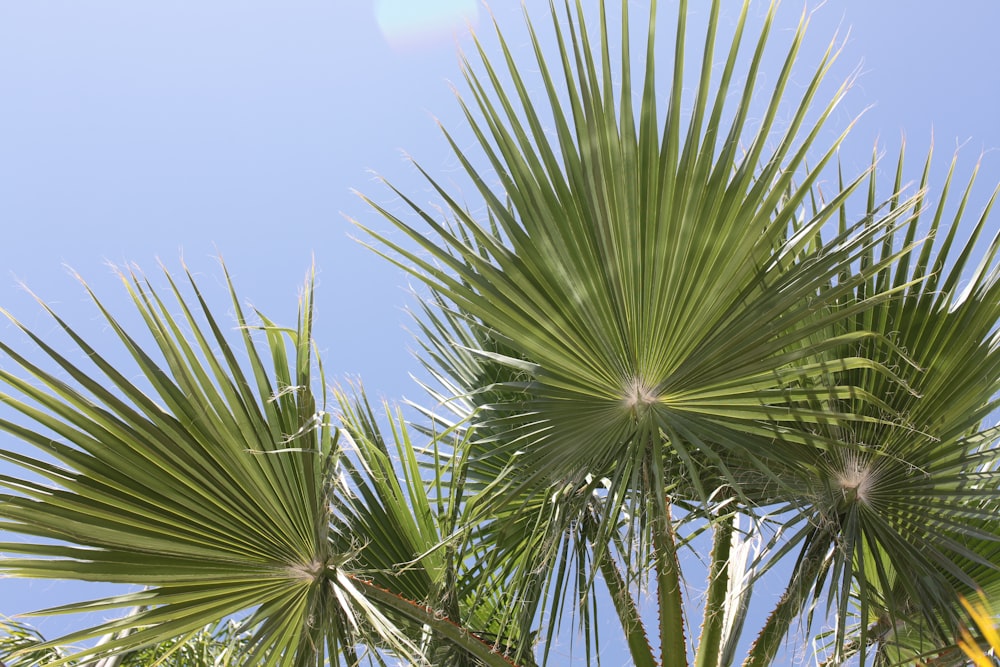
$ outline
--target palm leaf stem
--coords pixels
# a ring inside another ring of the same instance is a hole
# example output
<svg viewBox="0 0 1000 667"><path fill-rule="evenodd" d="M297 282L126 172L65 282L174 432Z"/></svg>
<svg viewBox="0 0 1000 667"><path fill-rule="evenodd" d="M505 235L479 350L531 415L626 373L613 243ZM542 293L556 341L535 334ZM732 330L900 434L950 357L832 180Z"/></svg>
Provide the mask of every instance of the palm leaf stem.
<svg viewBox="0 0 1000 667"><path fill-rule="evenodd" d="M496 651L489 645L461 626L437 613L434 609L406 599L390 591L375 585L363 579L351 577L359 590L363 592L365 597L399 613L409 619L428 626L435 633L446 638L454 644L483 663L487 667L510 667L516 664Z"/></svg>
<svg viewBox="0 0 1000 667"><path fill-rule="evenodd" d="M600 571L609 590L611 599L615 607L625 635L633 665L637 667L658 667L658 663L653 654L639 611L624 579L617 565L609 553L600 559Z"/></svg>
<svg viewBox="0 0 1000 667"><path fill-rule="evenodd" d="M663 667L688 667L682 589L676 539L671 521L670 508L664 485L663 454L663 444L661 438L651 437L645 465L647 479L645 480L651 496L648 505L651 519L650 526L654 551L653 565L656 579L660 629L661 661Z"/></svg>
<svg viewBox="0 0 1000 667"><path fill-rule="evenodd" d="M695 662L695 667L718 667L721 653L723 632L726 617L725 610L731 582L729 575L729 560L732 546L735 517L726 516L718 519L712 523L713 539L708 586L704 608L703 620Z"/></svg>
<svg viewBox="0 0 1000 667"><path fill-rule="evenodd" d="M805 550L792 575L788 586L752 645L742 667L766 667L773 663L794 619L798 617L808 600L814 593L818 584L825 576L825 572L829 565L828 553L830 544L830 536L826 534L812 535L811 543Z"/></svg>

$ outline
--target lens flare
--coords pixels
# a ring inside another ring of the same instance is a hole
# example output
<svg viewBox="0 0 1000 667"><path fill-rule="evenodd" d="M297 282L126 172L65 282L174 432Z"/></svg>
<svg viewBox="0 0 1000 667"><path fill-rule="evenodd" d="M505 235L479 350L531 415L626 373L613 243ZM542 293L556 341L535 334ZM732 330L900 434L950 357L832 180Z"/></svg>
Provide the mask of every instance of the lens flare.
<svg viewBox="0 0 1000 667"><path fill-rule="evenodd" d="M450 39L454 34L465 30L467 25L474 25L478 17L478 0L376 0L375 5L376 20L387 42L395 48L419 47Z"/></svg>

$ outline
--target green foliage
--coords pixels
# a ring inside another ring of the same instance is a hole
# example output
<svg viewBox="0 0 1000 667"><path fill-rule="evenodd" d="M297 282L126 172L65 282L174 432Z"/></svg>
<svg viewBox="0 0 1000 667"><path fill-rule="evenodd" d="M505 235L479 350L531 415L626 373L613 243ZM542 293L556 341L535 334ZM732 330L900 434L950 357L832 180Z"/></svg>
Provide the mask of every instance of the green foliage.
<svg viewBox="0 0 1000 667"><path fill-rule="evenodd" d="M243 623L230 620L205 627L188 634L169 639L154 645L88 664L99 667L242 667L255 664L249 635ZM8 667L43 667L65 658L69 647L45 646L49 643L30 625L10 620L0 623L0 656ZM78 667L83 663L71 658L65 664ZM110 635L102 638L102 645L115 637Z"/></svg>
<svg viewBox="0 0 1000 667"><path fill-rule="evenodd" d="M254 664L251 657L253 653L249 635L245 632L242 624L232 621L227 621L214 626L207 626L193 633L179 637L127 654L116 667L154 667L160 665L164 667L203 667L207 665L214 667L242 667Z"/></svg>
<svg viewBox="0 0 1000 667"><path fill-rule="evenodd" d="M721 0L712 3L693 82L687 79L688 4L680 2L668 90L659 90L656 4L637 42L626 2L615 35L602 2L597 26L588 26L580 2L551 10L554 56L529 21L532 63L520 63L500 32L498 58L477 43L478 65L465 63L470 99L461 103L477 140L475 156L445 134L487 210L476 218L428 174L445 206L444 218L407 199L414 221L372 204L407 240L365 229L377 250L424 282L431 291L417 318L430 402L410 424L398 408L374 409L360 388L328 392L312 343L313 281L306 283L295 328L281 328L259 312L252 321L228 284L238 332L229 337L193 278L185 289L166 273L169 302L136 270L121 275L148 332L127 331L95 295L94 304L135 365L128 372L102 355L46 306L68 341L51 344L11 318L46 364L3 342L2 401L22 415L0 426L37 452L0 451L0 457L28 474L0 477L0 528L26 538L0 544L0 569L10 575L142 585L140 591L40 612L132 610L129 615L47 642L24 625L7 624L0 653L9 664L79 665L100 659L127 664L316 666L327 664L535 665L557 663L553 648L569 630L579 631L587 662L597 662L605 644L596 621L609 603L635 665L730 666L752 631L757 633L744 665L779 662L799 622L824 664L955 664L963 600L978 589L1000 600L1000 431L986 424L1000 399L1000 236L983 241L989 206L961 239L972 184L949 202L954 164L936 205L927 200L929 155L919 190L903 195L903 152L888 187L878 181L879 162L822 196L816 183L831 176L845 132L823 144L823 131L847 85L823 99L835 46L811 66L800 97L789 100L807 21L789 37L781 74L764 90L759 70L771 43L772 7L758 36L744 35L749 4L743 3L732 44L717 44ZM784 595L758 628L746 612L756 584L782 567L791 572ZM712 540L700 619L688 595L691 540ZM75 364L62 345L81 351L88 363ZM222 620L250 614L238 627Z"/></svg>
<svg viewBox="0 0 1000 667"><path fill-rule="evenodd" d="M41 667L52 663L64 657L66 647L42 646L45 642L44 638L33 628L29 625L9 619L2 619L0 623L0 658L7 667Z"/></svg>

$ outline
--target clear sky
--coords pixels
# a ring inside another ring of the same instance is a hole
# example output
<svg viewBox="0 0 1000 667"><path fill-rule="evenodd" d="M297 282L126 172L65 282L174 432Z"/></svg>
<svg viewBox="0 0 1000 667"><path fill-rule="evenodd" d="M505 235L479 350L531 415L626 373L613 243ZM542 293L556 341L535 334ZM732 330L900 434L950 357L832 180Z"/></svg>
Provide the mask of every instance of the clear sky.
<svg viewBox="0 0 1000 667"><path fill-rule="evenodd" d="M489 15L476 0L143 0L14 0L0 3L0 304L45 332L53 329L17 282L22 281L82 329L98 337L107 335L65 265L83 274L110 304L125 313L130 306L105 263L133 261L153 273L158 259L177 270L181 256L213 286L218 285L215 255L223 255L241 293L277 321L293 321L298 288L314 256L319 273L317 339L331 377L361 376L373 396L420 398L407 373L416 371L405 308L411 304L406 276L350 239L349 216L380 229L388 229L350 190L359 189L398 213L402 208L372 174L376 171L424 204L434 197L402 155L413 155L432 175L461 189L457 166L435 124L435 118L455 132L462 146L472 146L449 83L462 84L455 45L471 46L462 26L472 24L485 34ZM1000 39L1000 4L992 0L934 3L923 0L831 0L814 12L804 57L811 63L838 30L848 38L830 85L860 67L863 74L832 122L829 137L868 107L842 154L848 173L866 166L877 137L891 155L906 132L915 180L933 129L937 148L938 179L956 147L961 145L960 175L966 174L986 151L972 210L977 213L1000 178ZM0 613L12 614L96 593L50 583L1 581ZM785 0L776 24L774 57L766 62L765 74L776 78L782 49L802 10L802 0ZM529 59L518 2L498 0L491 9L525 62ZM675 2L661 2L662 38L671 38ZM529 11L544 24L545 1L528 0ZM635 22L644 18L649 0L632 0ZM11 328L0 323L0 338L19 341ZM757 26L767 4L759 2L753 11Z"/></svg>

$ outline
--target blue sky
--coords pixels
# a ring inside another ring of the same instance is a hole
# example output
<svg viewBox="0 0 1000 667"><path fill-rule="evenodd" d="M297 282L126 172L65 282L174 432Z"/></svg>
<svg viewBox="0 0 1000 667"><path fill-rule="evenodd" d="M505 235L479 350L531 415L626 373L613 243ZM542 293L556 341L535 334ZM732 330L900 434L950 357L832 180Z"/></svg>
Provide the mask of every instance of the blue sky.
<svg viewBox="0 0 1000 667"><path fill-rule="evenodd" d="M420 397L408 374L418 369L410 354L408 277L350 239L350 217L386 231L388 227L351 192L356 188L398 213L404 209L376 179L376 172L424 204L435 198L402 155L413 155L428 172L464 193L455 162L434 122L439 119L467 147L472 144L449 84L462 82L455 44L470 47L469 39L451 28L470 22L486 35L489 15L476 1L216 0L211 1L36 0L0 3L0 305L43 332L53 331L19 281L59 308L71 322L98 338L106 334L66 266L80 272L113 307L129 308L106 263L135 262L153 273L158 259L177 270L181 256L211 286L219 284L215 255L223 255L243 296L279 321L292 321L299 286L314 257L319 273L317 338L331 377L360 376L374 397ZM901 132L907 134L912 178L916 179L933 129L936 145L938 183L955 148L962 145L959 174L963 179L984 153L979 183L972 200L976 214L1000 179L1000 69L999 4L991 0L967 0L947 5L909 0L840 0L815 9L803 58L811 63L837 32L848 37L830 86L860 67L860 78L832 121L827 139L867 108L841 154L848 172L866 167L876 138L891 155L898 149ZM17 613L93 593L49 583L4 581L0 583L0 613ZM767 61L764 75L777 76L782 49L803 10L800 0L785 0L776 23L774 56ZM519 4L503 1L491 9L522 59L529 59ZM675 2L660 3L664 42L670 40ZM527 0L531 13L543 20L546 2ZM645 16L647 1L633 0L636 21ZM20 340L8 325L0 325L3 340ZM758 25L766 4L757 2L752 13Z"/></svg>

